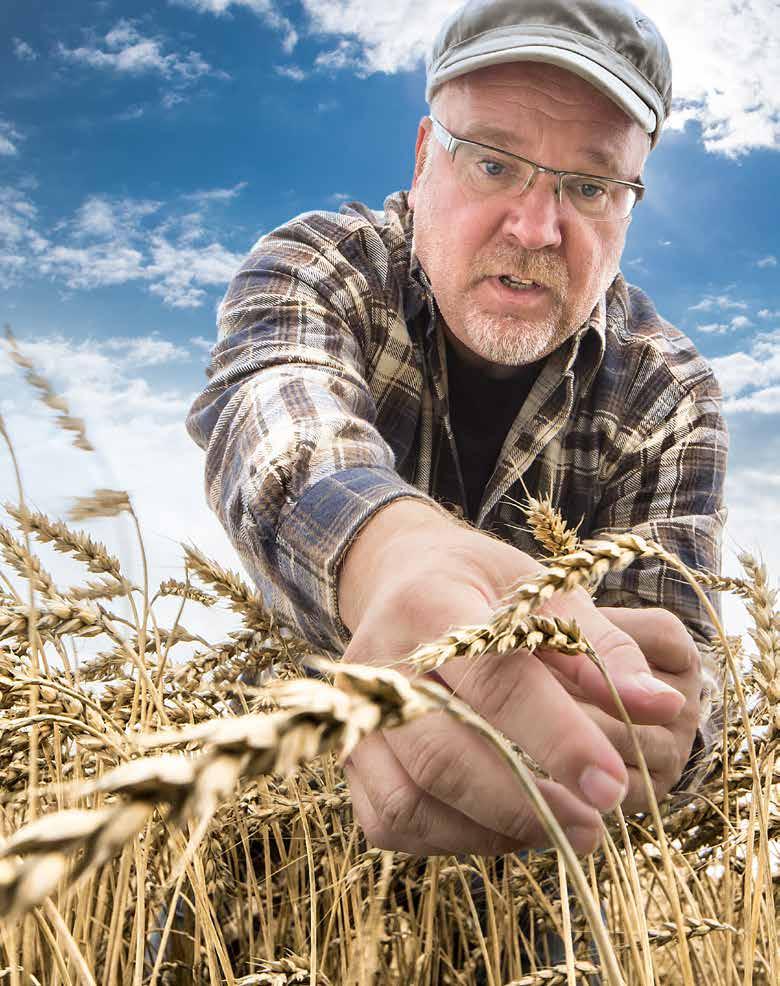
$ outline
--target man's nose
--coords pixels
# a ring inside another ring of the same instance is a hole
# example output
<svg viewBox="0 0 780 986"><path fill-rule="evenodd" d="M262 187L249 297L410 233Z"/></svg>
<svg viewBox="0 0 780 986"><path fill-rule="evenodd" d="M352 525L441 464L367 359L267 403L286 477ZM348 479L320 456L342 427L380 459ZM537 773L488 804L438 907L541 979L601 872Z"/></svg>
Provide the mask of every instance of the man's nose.
<svg viewBox="0 0 780 986"><path fill-rule="evenodd" d="M521 194L512 198L507 206L504 228L505 233L514 237L525 249L534 250L561 246L561 221L565 203L559 203L556 193L557 185L557 176L539 172L530 186Z"/></svg>

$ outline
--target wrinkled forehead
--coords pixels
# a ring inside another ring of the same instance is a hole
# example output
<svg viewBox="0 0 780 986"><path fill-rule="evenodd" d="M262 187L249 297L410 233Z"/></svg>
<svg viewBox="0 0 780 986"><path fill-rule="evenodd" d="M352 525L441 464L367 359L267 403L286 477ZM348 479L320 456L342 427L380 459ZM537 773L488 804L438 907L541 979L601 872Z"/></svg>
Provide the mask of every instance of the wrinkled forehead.
<svg viewBox="0 0 780 986"><path fill-rule="evenodd" d="M510 108L514 99L527 99L542 106L546 103L564 104L601 116L617 125L631 126L634 122L615 102L585 79L562 67L543 62L520 61L485 67L447 81L435 93L433 101L437 106L477 102L484 100L498 101L505 100Z"/></svg>
<svg viewBox="0 0 780 986"><path fill-rule="evenodd" d="M437 90L431 102L432 111L441 119L445 119L454 130L469 125L481 125L483 138L493 123L494 135L515 131L520 139L523 135L523 112L527 107L541 112L535 119L569 120L578 127L592 130L592 143L623 159L623 167L637 174L641 172L651 147L651 137L612 100L581 77L558 66L545 63L525 61L486 67L448 81ZM483 142L506 146L505 141L499 142L483 139Z"/></svg>

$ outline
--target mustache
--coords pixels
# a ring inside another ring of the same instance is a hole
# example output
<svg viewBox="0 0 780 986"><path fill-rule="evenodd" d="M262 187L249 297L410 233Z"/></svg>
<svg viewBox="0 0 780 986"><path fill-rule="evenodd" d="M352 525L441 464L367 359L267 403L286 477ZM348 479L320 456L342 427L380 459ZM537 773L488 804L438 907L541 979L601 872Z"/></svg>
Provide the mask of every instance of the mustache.
<svg viewBox="0 0 780 986"><path fill-rule="evenodd" d="M509 275L517 279L534 281L547 287L561 289L565 288L568 282L568 273L565 266L559 258L543 257L539 255L530 255L526 258L515 256L505 260L497 259L486 265L484 271L480 274L480 279L505 275Z"/></svg>

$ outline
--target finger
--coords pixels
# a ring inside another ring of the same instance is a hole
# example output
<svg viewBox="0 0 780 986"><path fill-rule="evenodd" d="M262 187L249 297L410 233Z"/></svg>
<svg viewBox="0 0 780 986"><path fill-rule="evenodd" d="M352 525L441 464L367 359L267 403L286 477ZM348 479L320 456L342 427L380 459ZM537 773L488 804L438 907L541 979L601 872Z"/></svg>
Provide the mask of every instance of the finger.
<svg viewBox="0 0 780 986"><path fill-rule="evenodd" d="M679 618L669 611L657 608L638 609L611 607L604 607L599 609L612 622L631 636L650 664L659 670L675 674L682 674L698 668L701 663L700 654L693 638Z"/></svg>
<svg viewBox="0 0 780 986"><path fill-rule="evenodd" d="M545 610L550 614L566 619L576 618L585 636L611 676L614 685L632 721L649 724L663 724L672 721L679 713L687 698L678 691L654 676L644 654L633 638L594 607L576 599L569 601L558 593L545 604ZM598 666L586 654L566 655L544 648L538 655L556 667L576 684L589 699L612 715L619 716L619 712L607 682ZM565 594L576 597L580 590Z"/></svg>
<svg viewBox="0 0 780 986"><path fill-rule="evenodd" d="M637 739L648 770L652 774L661 774L669 771L670 762L677 760L677 740L673 733L664 726L634 726ZM622 758L627 767L639 767L639 759L628 729L624 723L618 721L593 705L584 704L583 707L590 719L603 731Z"/></svg>
<svg viewBox="0 0 780 986"><path fill-rule="evenodd" d="M627 779L622 759L604 736L541 663L528 651L452 661L438 670L450 689L528 754L555 780L568 787L587 814L578 819L570 817L558 819L564 825L593 824L591 810L610 811L622 798ZM499 761L487 740L474 734L472 729L442 714L424 718L422 728L413 723L388 733L388 741L416 784L484 824L494 810L501 813L499 831L510 832L522 793L509 767Z"/></svg>
<svg viewBox="0 0 780 986"><path fill-rule="evenodd" d="M441 847L426 843L402 833L396 833L391 845L378 845L370 835L380 828L380 820L370 800L356 768L348 763L343 767L349 785L353 808L353 814L355 821L363 830L366 835L367 840L378 848L404 852L414 855L422 855L427 856L447 854Z"/></svg>
<svg viewBox="0 0 780 986"><path fill-rule="evenodd" d="M460 747L460 736L441 733L442 714L433 714L401 727L368 737L354 749L351 760L376 817L368 822L377 826L369 835L373 843L390 846L434 844L447 852L495 855L523 849L547 847L550 843L546 831L525 798L516 778L505 764L498 762L490 749L480 748L480 738L458 723L459 731L464 733L469 748ZM601 823L598 813L588 808L558 784L542 780L538 785L578 852L591 852L601 838ZM411 765L412 775L396 755L393 745L402 731L415 735L408 736L412 748L445 751L444 758L456 748L464 755L455 758L442 774L436 760L426 760L424 755ZM469 757L473 743L484 768L479 776L472 772ZM431 791L426 770L432 768ZM383 740L386 746L386 757L378 744ZM423 786L415 775L421 767ZM458 796L452 801L452 790L458 789ZM466 784L454 780L466 776Z"/></svg>

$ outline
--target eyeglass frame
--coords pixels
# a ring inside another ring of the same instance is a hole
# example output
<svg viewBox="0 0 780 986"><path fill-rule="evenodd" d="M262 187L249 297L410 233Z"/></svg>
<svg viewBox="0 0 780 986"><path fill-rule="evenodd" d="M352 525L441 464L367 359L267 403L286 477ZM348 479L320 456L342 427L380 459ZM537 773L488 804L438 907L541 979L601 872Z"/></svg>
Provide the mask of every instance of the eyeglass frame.
<svg viewBox="0 0 780 986"><path fill-rule="evenodd" d="M434 135L453 161L455 153L459 144L466 144L493 151L518 160L532 168L532 173L521 194L533 186L540 172L555 175L557 179L555 194L559 204L562 204L562 180L568 176L589 178L631 187L638 193L636 199L628 216L612 219L601 219L578 212L583 218L596 222L624 222L631 219L631 213L644 196L646 185L582 172L563 171L543 166L521 156L500 148L455 136L448 131L431 113Z"/></svg>

